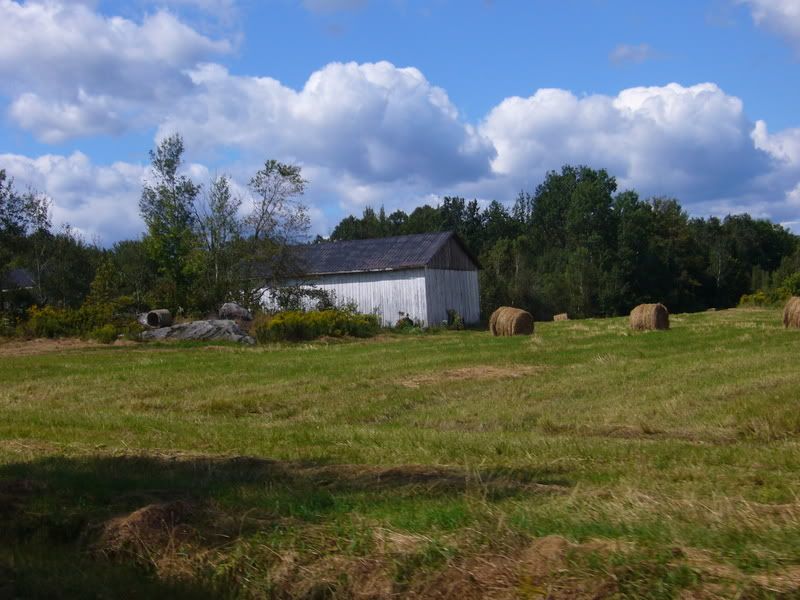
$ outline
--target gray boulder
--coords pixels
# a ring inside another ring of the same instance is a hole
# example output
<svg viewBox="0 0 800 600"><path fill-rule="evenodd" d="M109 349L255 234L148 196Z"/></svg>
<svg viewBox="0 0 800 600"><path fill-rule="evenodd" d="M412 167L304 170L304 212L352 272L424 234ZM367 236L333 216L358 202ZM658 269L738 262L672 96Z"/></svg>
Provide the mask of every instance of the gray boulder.
<svg viewBox="0 0 800 600"><path fill-rule="evenodd" d="M231 341L250 345L255 344L255 340L239 328L233 320L199 320L151 330L142 332L141 337L143 341L178 340L213 341Z"/></svg>
<svg viewBox="0 0 800 600"><path fill-rule="evenodd" d="M249 310L234 302L229 302L224 304L223 304L219 311L219 317L222 319L239 319L249 321L253 319L252 315Z"/></svg>

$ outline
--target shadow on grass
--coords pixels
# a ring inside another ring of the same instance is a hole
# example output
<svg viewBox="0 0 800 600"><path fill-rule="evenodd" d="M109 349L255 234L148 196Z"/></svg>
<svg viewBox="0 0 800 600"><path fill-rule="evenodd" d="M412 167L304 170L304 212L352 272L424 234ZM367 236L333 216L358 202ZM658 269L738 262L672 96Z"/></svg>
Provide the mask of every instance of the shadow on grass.
<svg viewBox="0 0 800 600"><path fill-rule="evenodd" d="M203 584L195 573L164 577L164 560L220 548L243 535L299 530L308 525L328 525L353 513L368 512L377 505L389 513L401 506L408 512L442 510L466 497L489 503L508 497L559 494L571 485L560 471L530 469L484 471L415 465L389 467L277 461L252 458L224 458L185 456L124 455L118 456L52 457L0 466L0 546L0 597L50 598L115 597L123 589L126 597L223 597L231 593L218 587L220 581Z"/></svg>

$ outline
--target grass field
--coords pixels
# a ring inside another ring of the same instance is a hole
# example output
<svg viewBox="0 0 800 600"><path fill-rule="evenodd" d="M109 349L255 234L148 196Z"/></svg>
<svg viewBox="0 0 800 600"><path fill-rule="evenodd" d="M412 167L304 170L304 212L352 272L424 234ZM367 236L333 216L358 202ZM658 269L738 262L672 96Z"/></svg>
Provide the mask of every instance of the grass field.
<svg viewBox="0 0 800 600"><path fill-rule="evenodd" d="M421 335L387 335L373 340L246 348L221 345L142 345L111 347L10 342L0 346L0 597L231 597L377 598L400 597L521 598L627 597L634 598L800 598L800 332L783 330L778 311L754 309L672 316L671 331L630 334L625 318L537 324L534 337L498 338L474 331Z"/></svg>

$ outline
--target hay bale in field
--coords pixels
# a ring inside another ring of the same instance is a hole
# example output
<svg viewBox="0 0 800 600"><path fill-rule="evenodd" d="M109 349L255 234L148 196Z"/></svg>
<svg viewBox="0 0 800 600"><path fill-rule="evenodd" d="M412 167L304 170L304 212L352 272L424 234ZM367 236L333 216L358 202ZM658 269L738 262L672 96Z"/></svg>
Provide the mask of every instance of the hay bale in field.
<svg viewBox="0 0 800 600"><path fill-rule="evenodd" d="M534 330L534 320L531 314L523 310L511 307L500 307L490 316L489 328L493 336L531 335Z"/></svg>
<svg viewBox="0 0 800 600"><path fill-rule="evenodd" d="M556 321L565 321L569 320L569 318L568 313L562 313L554 315L553 320Z"/></svg>
<svg viewBox="0 0 800 600"><path fill-rule="evenodd" d="M517 310L510 307L500 307L494 311L490 317L489 324L489 329L493 336L504 335L504 334L499 332L498 327L498 322L501 321L501 317L509 310Z"/></svg>
<svg viewBox="0 0 800 600"><path fill-rule="evenodd" d="M783 312L783 323L786 328L792 327L793 328L800 328L800 297L794 296L788 300Z"/></svg>
<svg viewBox="0 0 800 600"><path fill-rule="evenodd" d="M664 330L669 329L669 314L667 308L661 303L655 304L643 304L639 305L632 310L630 314L630 327L635 330Z"/></svg>
<svg viewBox="0 0 800 600"><path fill-rule="evenodd" d="M489 322L489 330L493 336L497 336L497 332L496 327L497 319L501 312L505 307L500 307L493 312L490 317Z"/></svg>

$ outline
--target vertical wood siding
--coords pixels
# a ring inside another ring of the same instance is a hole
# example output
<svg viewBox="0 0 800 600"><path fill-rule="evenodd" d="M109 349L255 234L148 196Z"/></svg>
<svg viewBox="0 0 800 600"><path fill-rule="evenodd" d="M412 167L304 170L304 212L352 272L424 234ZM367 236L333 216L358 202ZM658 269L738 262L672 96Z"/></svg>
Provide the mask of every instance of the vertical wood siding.
<svg viewBox="0 0 800 600"><path fill-rule="evenodd" d="M478 272L474 270L447 270L426 268L425 273L427 304L427 320L429 325L435 325L447 320L447 309L454 309L460 313L466 323L471 324L478 323L480 319Z"/></svg>
<svg viewBox="0 0 800 600"><path fill-rule="evenodd" d="M392 326L399 320L401 311L413 320L427 324L425 269L410 269L408 270L325 275L304 281L322 290L333 291L339 304L353 302L357 305L359 312L368 313L376 312L385 326ZM263 304L269 308L275 308L268 290L262 296ZM295 281L287 284L296 286L299 282Z"/></svg>

